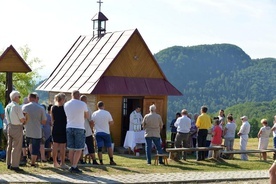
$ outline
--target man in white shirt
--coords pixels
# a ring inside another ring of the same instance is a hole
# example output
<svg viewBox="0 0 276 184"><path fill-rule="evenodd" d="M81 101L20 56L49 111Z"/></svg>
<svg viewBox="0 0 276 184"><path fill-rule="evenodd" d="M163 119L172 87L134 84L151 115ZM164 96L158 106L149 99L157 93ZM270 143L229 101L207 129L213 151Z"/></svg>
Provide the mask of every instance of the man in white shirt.
<svg viewBox="0 0 276 184"><path fill-rule="evenodd" d="M72 99L64 104L64 110L67 117L66 134L67 132L67 147L69 150L69 157L71 164L69 171L73 173L82 173L82 171L78 169L77 165L80 158L82 154L82 150L84 149L85 145L85 124L84 126L85 121L88 117L88 109L86 103L83 102L79 100L80 96L80 92L76 90L74 90L71 95Z"/></svg>
<svg viewBox="0 0 276 184"><path fill-rule="evenodd" d="M177 127L177 132L175 140L175 147L178 148L180 147L182 142L183 142L183 147L188 148L189 142L189 134L191 127L191 119L187 117L188 113L189 112L185 109L184 109L181 111L182 117L179 117L174 124L175 127ZM186 160L186 152L184 152L183 159ZM179 159L179 156L175 157L178 159Z"/></svg>
<svg viewBox="0 0 276 184"><path fill-rule="evenodd" d="M141 114L141 108L139 106L130 114L130 118L129 129L131 131L141 131L141 126L143 118Z"/></svg>
<svg viewBox="0 0 276 184"><path fill-rule="evenodd" d="M240 119L242 120L242 124L238 133L237 134L239 137L240 135L240 150L246 150L246 148L248 140L248 135L250 131L250 124L249 124L247 116L242 116ZM241 154L241 160L248 160L248 158L247 154Z"/></svg>
<svg viewBox="0 0 276 184"><path fill-rule="evenodd" d="M110 130L109 126L113 124L114 124L114 122L111 115L108 111L104 110L104 103L101 101L100 100L97 104L98 110L94 112L93 113L91 119L93 124L95 128L95 133L98 149L98 157L100 161L100 164L103 165L102 154L102 147L104 146L107 148L109 157L110 159L110 165L116 165L116 164L113 159L113 151L111 145L111 139Z"/></svg>
<svg viewBox="0 0 276 184"><path fill-rule="evenodd" d="M23 124L27 123L26 122L26 119L23 114L21 107L19 106L20 98L20 93L17 91L11 91L10 96L11 102L6 106L5 110L5 114L8 124L7 126L9 127L7 131L8 137L7 155L6 158L7 168L12 170L19 171L23 171L19 166L21 155L22 142L23 134Z"/></svg>

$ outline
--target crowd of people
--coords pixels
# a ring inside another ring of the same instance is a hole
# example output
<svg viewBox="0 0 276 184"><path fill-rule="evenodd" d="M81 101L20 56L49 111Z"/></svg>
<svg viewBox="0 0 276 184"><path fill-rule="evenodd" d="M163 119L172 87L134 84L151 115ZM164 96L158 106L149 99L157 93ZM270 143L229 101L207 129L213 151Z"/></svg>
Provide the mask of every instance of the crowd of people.
<svg viewBox="0 0 276 184"><path fill-rule="evenodd" d="M102 150L106 146L111 165L116 165L113 159L113 150L111 147L110 127L114 122L110 113L104 109L104 104L101 100L97 104L98 109L94 113L87 105L87 96L81 95L77 90L72 92L71 96L71 100L67 101L65 93L59 93L55 96L53 105L46 106L39 104L39 98L37 93L31 93L23 100L23 104L19 106L21 97L19 91L12 91L10 94L10 103L4 108L0 103L0 139L2 136L4 127L6 126L7 142L6 164L8 169L16 171L21 171L20 164L26 164L29 157L31 167L37 167L36 162L39 156L42 162L47 162L51 157L55 168L69 169L71 173L79 173L83 172L77 166L82 159L83 151L86 146L88 154L92 159L94 165L103 165ZM236 135L237 126L232 114L225 116L224 110L220 110L218 116L212 119L207 113L208 108L202 105L200 114L193 114L184 109L174 117L170 125L171 129L171 139L175 148L184 147L198 147L221 146L223 143L227 151L233 151L235 136L240 136L240 150L246 150L250 128L250 124L247 116L239 117L242 123ZM156 107L154 104L149 107L149 113L143 117L140 113L141 109L137 107L130 116L130 129L137 131L141 130L140 124L145 132L147 165L151 165L152 142L156 147L157 153L162 154L160 131L163 127L162 117L156 113ZM261 119L262 126L259 131L257 136L259 139L258 149L262 150L267 149L271 132L273 132L273 138L274 148L276 148L276 115L272 129L268 124L267 119ZM200 151L196 153L197 161L205 160L208 157L212 157L212 152ZM269 171L271 181L276 181L276 161L271 167ZM182 159L186 160L187 156L185 152L184 155L177 154L176 159ZM52 155L45 154L45 148L52 148ZM241 154L241 160L248 160L247 154ZM97 147L98 153L99 164L96 160L95 150ZM262 155L263 160L267 160L267 155L264 151ZM66 165L66 158L69 159L71 166ZM159 164L164 164L161 157L159 157ZM232 154L228 154L228 158L232 158ZM272 159L276 159L275 153ZM68 149L68 155L65 154Z"/></svg>
<svg viewBox="0 0 276 184"><path fill-rule="evenodd" d="M70 169L68 170L73 173L79 173L83 172L76 166L79 162L83 163L82 157L84 148L87 148L87 155L91 157L94 165L103 165L102 153L103 147L106 147L109 155L111 165L116 165L113 159L113 150L111 146L110 125L114 124L111 114L104 109L104 104L101 100L97 104L98 109L94 113L87 105L87 96L81 94L76 90L71 93L71 100L67 101L65 93L59 93L54 96L54 105L49 105L46 113L46 106L39 104L39 98L37 93L31 93L23 100L23 104L19 106L21 97L19 91L12 91L10 94L10 103L4 108L0 106L1 121L4 120L7 129L7 145L6 162L8 170L21 171L23 170L18 166L26 164L29 157L30 167L37 167L36 161L40 158L42 162L46 162L52 158L54 168ZM95 150L97 144L99 163L96 161ZM45 152L45 148L52 149L52 154ZM71 166L66 165L66 159L69 159ZM0 130L4 129L0 126ZM1 138L2 131L0 131Z"/></svg>
<svg viewBox="0 0 276 184"><path fill-rule="evenodd" d="M224 115L224 110L220 110L218 116L212 119L207 113L208 108L206 106L202 106L200 115L194 113L194 116L185 109L182 110L181 113L176 113L176 117L172 120L170 125L171 129L171 141L174 142L173 147L177 148L182 147L200 147L219 146L223 145L227 151L233 151L235 136L236 138L236 133L237 125L234 119L232 114ZM269 127L267 119L262 119L261 122L262 126L259 131L257 136L259 139L258 149L262 150L267 149L271 132L273 132L274 142L274 148L276 148L276 115L273 128ZM240 119L242 123L240 128L237 133L240 139L239 146L240 144L240 150L246 150L248 141L248 135L250 131L250 124L247 116L241 116ZM205 151L199 151L196 155L197 161L203 160L207 157L212 157L212 151L207 152ZM176 159L182 159L186 160L186 154L182 155L177 155ZM241 160L248 160L247 154L241 154ZM225 155L219 154L224 158L230 158L230 159L234 156L230 154ZM263 160L267 160L267 155L265 151L262 155ZM274 155L274 161L276 156Z"/></svg>

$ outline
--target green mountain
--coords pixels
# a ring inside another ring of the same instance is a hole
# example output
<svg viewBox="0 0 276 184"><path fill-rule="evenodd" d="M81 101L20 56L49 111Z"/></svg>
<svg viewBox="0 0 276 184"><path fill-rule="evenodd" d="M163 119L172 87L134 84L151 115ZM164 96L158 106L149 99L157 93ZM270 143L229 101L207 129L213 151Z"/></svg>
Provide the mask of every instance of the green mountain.
<svg viewBox="0 0 276 184"><path fill-rule="evenodd" d="M215 116L220 109L225 109L226 114L232 113L237 121L239 127L241 122L237 119L243 115L247 115L252 125L251 137L256 137L256 133L261 125L259 121L263 118L267 118L272 127L273 116L276 115L275 109L276 105L276 72L273 71L276 66L276 59L272 58L256 59L252 59L240 48L234 45L228 44L216 44L212 45L203 45L187 47L176 46L165 49L154 55L168 80L183 93L183 96L173 96L169 97L168 106L168 123L174 118L175 113L185 108L192 113L199 113L201 105L207 105L211 114ZM48 101L48 93L39 91L41 103Z"/></svg>
<svg viewBox="0 0 276 184"><path fill-rule="evenodd" d="M169 81L183 93L183 96L169 97L168 118L170 119L174 117L175 112L179 111L184 108L193 113L199 112L201 105L207 105L210 113L217 113L221 109L225 109L234 105L249 102L256 102L271 101L276 98L276 72L273 71L276 66L276 59L272 58L258 59L252 59L240 48L234 45L228 44L215 44L213 45L203 45L187 47L176 46L165 49L154 55L164 73Z"/></svg>

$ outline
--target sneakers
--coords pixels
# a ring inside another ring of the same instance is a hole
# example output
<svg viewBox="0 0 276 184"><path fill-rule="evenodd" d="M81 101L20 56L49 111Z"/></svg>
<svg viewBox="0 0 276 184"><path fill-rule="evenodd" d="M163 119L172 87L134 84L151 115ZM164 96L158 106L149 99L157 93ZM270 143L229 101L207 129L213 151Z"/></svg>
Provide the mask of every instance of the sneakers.
<svg viewBox="0 0 276 184"><path fill-rule="evenodd" d="M22 160L20 162L19 166L25 166L27 163L27 157L25 155Z"/></svg>
<svg viewBox="0 0 276 184"><path fill-rule="evenodd" d="M20 161L19 166L26 166L27 165L27 161Z"/></svg>
<svg viewBox="0 0 276 184"><path fill-rule="evenodd" d="M99 165L97 161L93 161L93 165Z"/></svg>
<svg viewBox="0 0 276 184"><path fill-rule="evenodd" d="M110 165L117 165L114 161L110 161Z"/></svg>
<svg viewBox="0 0 276 184"><path fill-rule="evenodd" d="M75 167L70 167L69 171L72 173L82 173L82 171L77 168L79 167L73 168Z"/></svg>

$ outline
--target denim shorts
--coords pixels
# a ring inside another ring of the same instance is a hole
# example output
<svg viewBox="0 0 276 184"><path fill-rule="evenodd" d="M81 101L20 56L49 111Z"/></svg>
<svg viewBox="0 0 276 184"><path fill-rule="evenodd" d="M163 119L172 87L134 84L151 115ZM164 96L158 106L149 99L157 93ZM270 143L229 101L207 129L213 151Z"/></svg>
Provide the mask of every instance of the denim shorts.
<svg viewBox="0 0 276 184"><path fill-rule="evenodd" d="M111 138L110 134L107 134L103 132L98 132L100 133L96 133L96 139L98 148L100 148L104 146L108 148L111 147Z"/></svg>
<svg viewBox="0 0 276 184"><path fill-rule="evenodd" d="M45 142L44 146L46 147L44 148L50 148L51 146L52 140L52 136L50 136Z"/></svg>
<svg viewBox="0 0 276 184"><path fill-rule="evenodd" d="M76 150L80 150L84 149L85 145L85 131L84 129L72 128L68 128L66 129L67 141L67 147L70 151L70 149Z"/></svg>

